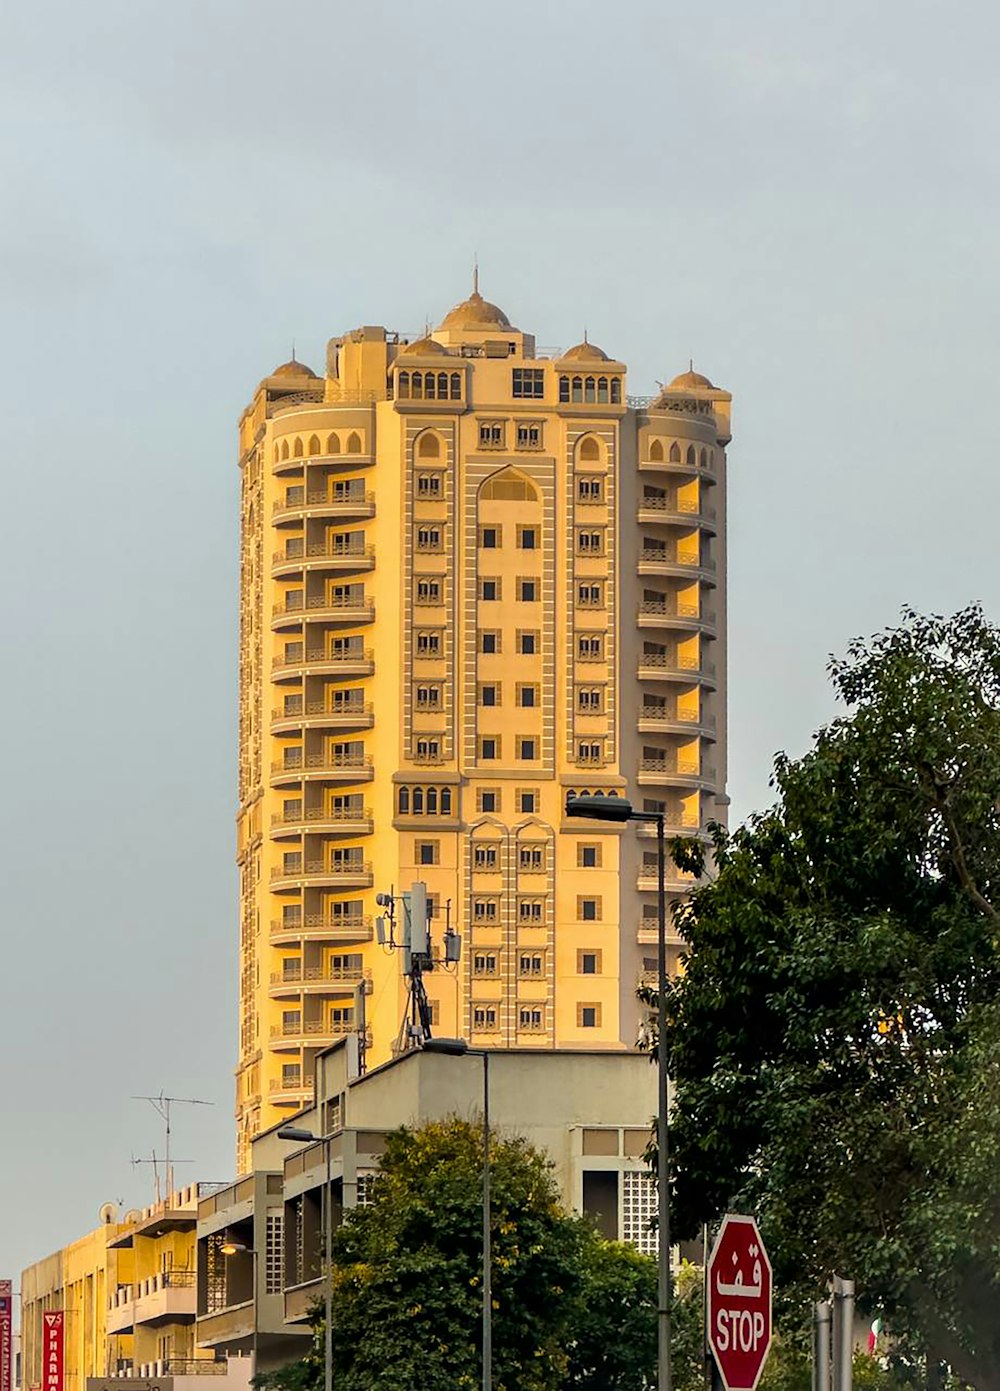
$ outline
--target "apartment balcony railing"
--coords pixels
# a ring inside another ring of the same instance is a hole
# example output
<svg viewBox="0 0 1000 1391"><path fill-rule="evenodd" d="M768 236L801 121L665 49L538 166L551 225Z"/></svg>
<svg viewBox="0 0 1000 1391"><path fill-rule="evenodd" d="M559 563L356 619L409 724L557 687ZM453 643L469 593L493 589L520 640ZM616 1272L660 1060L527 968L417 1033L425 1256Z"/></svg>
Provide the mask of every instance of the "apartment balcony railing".
<svg viewBox="0 0 1000 1391"><path fill-rule="evenodd" d="M296 759L289 758L271 765L271 780L275 783L299 782L305 779L326 779L350 782L368 780L373 776L373 762L371 756L359 755L346 755L333 757L323 752Z"/></svg>
<svg viewBox="0 0 1000 1391"><path fill-rule="evenodd" d="M279 628L290 623L300 623L305 620L345 623L368 623L374 621L374 604L365 597L331 597L319 595L306 598L292 598L275 604L272 609L272 627Z"/></svg>
<svg viewBox="0 0 1000 1391"><path fill-rule="evenodd" d="M372 545L330 546L319 544L303 546L301 541L289 541L285 551L276 552L272 558L272 575L307 569L322 569L354 571L372 569L375 563L375 549Z"/></svg>
<svg viewBox="0 0 1000 1391"><path fill-rule="evenodd" d="M638 770L638 780L640 784L677 780L714 784L715 778L715 769L701 765L699 760L677 757L665 757L663 758L644 758L640 760Z"/></svg>
<svg viewBox="0 0 1000 1391"><path fill-rule="evenodd" d="M270 1079L269 1088L270 1093L295 1094L296 1098L304 1096L312 1098L314 1088L312 1080L297 1076L288 1078L284 1077Z"/></svg>
<svg viewBox="0 0 1000 1391"><path fill-rule="evenodd" d="M276 1041L290 1042L299 1041L314 1043L319 1039L333 1039L357 1032L357 1025L352 1021L305 1020L297 1023L284 1022L271 1026L270 1035L272 1044Z"/></svg>
<svg viewBox="0 0 1000 1391"><path fill-rule="evenodd" d="M340 703L332 707L321 701L304 702L299 699L294 699L272 710L272 726L283 725L294 728L304 725L334 728L361 729L371 727L374 722L374 708L370 702Z"/></svg>
<svg viewBox="0 0 1000 1391"><path fill-rule="evenodd" d="M270 932L271 940L289 942L304 940L326 940L351 943L370 941L374 935L371 915L361 915L331 919L319 914L305 914L298 918L271 921Z"/></svg>
<svg viewBox="0 0 1000 1391"><path fill-rule="evenodd" d="M667 522L675 519L686 524L713 526L717 518L716 507L698 500L644 495L638 499L637 510L638 521Z"/></svg>
<svg viewBox="0 0 1000 1391"><path fill-rule="evenodd" d="M357 983L371 979L371 970L360 967L327 968L320 966L309 966L298 963L294 966L287 966L283 971L271 974L271 984L276 985L309 983Z"/></svg>
<svg viewBox="0 0 1000 1391"><path fill-rule="evenodd" d="M307 648L301 643L288 644L292 651L276 654L272 660L272 678L277 679L283 674L298 675L307 670L342 672L346 675L371 675L374 671L374 649L361 647L357 651L329 652L323 648Z"/></svg>
<svg viewBox="0 0 1000 1391"><path fill-rule="evenodd" d="M717 465L707 457L705 464L700 463L700 454L693 461L687 461L685 449L681 459L652 459L648 458L640 459L638 466L640 472L654 472L663 471L676 474L681 473L691 477L715 479L717 475Z"/></svg>
<svg viewBox="0 0 1000 1391"><path fill-rule="evenodd" d="M370 807L353 807L315 808L307 807L273 814L271 818L272 830L285 830L293 832L322 830L327 826L337 833L370 834L373 828L372 812Z"/></svg>
<svg viewBox="0 0 1000 1391"><path fill-rule="evenodd" d="M716 564L713 558L701 555L698 551L680 547L647 545L642 545L639 552L637 568L640 575L653 575L661 570L667 573L679 569L683 571L696 571L706 575L713 575L716 570Z"/></svg>
<svg viewBox="0 0 1000 1391"><path fill-rule="evenodd" d="M645 600L640 602L637 613L638 627L656 627L662 621L678 620L681 624L689 624L693 627L715 626L716 612L704 606L684 601L663 601Z"/></svg>
<svg viewBox="0 0 1000 1391"><path fill-rule="evenodd" d="M300 861L296 863L284 864L272 868L270 877L273 887L295 887L300 883L319 883L328 882L344 887L371 887L373 882L373 867L370 861L356 861L328 863L321 860Z"/></svg>
<svg viewBox="0 0 1000 1391"><path fill-rule="evenodd" d="M646 729L651 733L655 727L661 726L666 729L672 726L694 727L698 730L715 730L716 726L715 716L699 711L656 704L645 703L639 708L638 721L640 732ZM692 733L697 731L692 727Z"/></svg>
<svg viewBox="0 0 1000 1391"><path fill-rule="evenodd" d="M299 518L306 513L313 513L320 516L339 517L353 519L366 519L375 516L375 492L360 489L347 493L337 493L332 496L325 492L300 489L290 489L287 498L275 500L272 510L273 521L278 522L287 519Z"/></svg>
<svg viewBox="0 0 1000 1391"><path fill-rule="evenodd" d="M689 657L666 653L641 653L638 658L638 678L659 679L677 676L687 679L711 681L715 676L715 665L698 657Z"/></svg>

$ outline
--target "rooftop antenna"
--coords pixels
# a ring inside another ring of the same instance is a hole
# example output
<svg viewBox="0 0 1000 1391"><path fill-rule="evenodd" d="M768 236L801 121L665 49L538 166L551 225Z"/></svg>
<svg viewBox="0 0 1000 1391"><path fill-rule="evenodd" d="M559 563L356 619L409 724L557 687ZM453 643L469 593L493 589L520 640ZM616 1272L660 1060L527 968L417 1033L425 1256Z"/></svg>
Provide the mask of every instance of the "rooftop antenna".
<svg viewBox="0 0 1000 1391"><path fill-rule="evenodd" d="M133 1099L148 1101L165 1122L165 1162L166 1203L168 1207L173 1189L170 1153L171 1131L171 1105L176 1104L183 1104L213 1106L214 1102L208 1100L165 1096L162 1091L158 1096L133 1096Z"/></svg>
<svg viewBox="0 0 1000 1391"><path fill-rule="evenodd" d="M151 1163L153 1167L155 1202L159 1203L162 1199L160 1183L159 1166L161 1162L154 1149L150 1158L131 1156L130 1161L132 1167ZM174 1159L173 1164L188 1164L194 1162L190 1160L178 1160Z"/></svg>

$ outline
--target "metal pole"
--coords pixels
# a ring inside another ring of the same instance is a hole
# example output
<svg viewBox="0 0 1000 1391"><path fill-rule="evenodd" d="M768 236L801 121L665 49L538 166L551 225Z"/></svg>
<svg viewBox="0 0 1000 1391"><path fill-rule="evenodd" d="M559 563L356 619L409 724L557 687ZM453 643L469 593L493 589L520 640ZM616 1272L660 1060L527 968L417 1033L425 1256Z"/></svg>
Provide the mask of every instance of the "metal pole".
<svg viewBox="0 0 1000 1391"><path fill-rule="evenodd" d="M830 1300L817 1301L814 1307L813 1330L813 1362L812 1391L831 1391L830 1381L831 1365L831 1331L832 1313Z"/></svg>
<svg viewBox="0 0 1000 1391"><path fill-rule="evenodd" d="M658 1149L657 1186L659 1238L658 1249L658 1364L657 1381L658 1391L672 1391L670 1352L670 1312L671 1290L668 1160L669 1131L668 1112L668 1080L666 1026L667 959L666 940L666 868L665 819L662 813L656 817L658 869L658 939L657 943L658 997L657 1021L658 1025L657 1054L658 1087L657 1138Z"/></svg>
<svg viewBox="0 0 1000 1391"><path fill-rule="evenodd" d="M483 1176L483 1262L482 1351L482 1391L492 1391L492 1290L490 1156L489 1069L489 1054L485 1050L482 1055L483 1059L483 1137L484 1153Z"/></svg>
<svg viewBox="0 0 1000 1391"><path fill-rule="evenodd" d="M332 1275L331 1264L332 1242L331 1159L331 1139L328 1134L324 1141L326 1152L325 1217L325 1268L324 1272L325 1288L324 1391L331 1391L332 1385Z"/></svg>
<svg viewBox="0 0 1000 1391"><path fill-rule="evenodd" d="M853 1281L833 1277L833 1391L852 1391L853 1379L853 1334L855 1286Z"/></svg>

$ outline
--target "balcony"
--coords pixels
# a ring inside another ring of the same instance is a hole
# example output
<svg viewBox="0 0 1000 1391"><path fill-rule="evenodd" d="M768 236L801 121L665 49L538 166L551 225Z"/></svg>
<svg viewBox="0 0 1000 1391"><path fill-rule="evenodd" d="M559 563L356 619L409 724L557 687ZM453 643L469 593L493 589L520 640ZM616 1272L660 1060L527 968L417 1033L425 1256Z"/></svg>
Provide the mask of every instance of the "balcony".
<svg viewBox="0 0 1000 1391"><path fill-rule="evenodd" d="M276 945L314 941L353 944L371 941L374 935L371 915L359 915L352 917L325 918L319 914L308 914L303 917L273 921L270 926L270 941Z"/></svg>
<svg viewBox="0 0 1000 1391"><path fill-rule="evenodd" d="M276 891L301 889L305 887L332 887L340 889L370 888L373 884L373 869L370 861L337 862L328 864L321 860L310 860L294 865L274 866L271 871L271 888Z"/></svg>
<svg viewBox="0 0 1000 1391"><path fill-rule="evenodd" d="M274 762L271 766L271 786L278 787L312 780L333 781L344 783L352 783L372 780L373 774L373 763L370 756L358 755L346 755L335 758L323 753L307 754L305 760Z"/></svg>
<svg viewBox="0 0 1000 1391"><path fill-rule="evenodd" d="M663 758L644 758L640 760L637 776L639 786L666 784L680 784L693 787L715 786L715 769L702 767L697 759L688 759L677 757L665 757Z"/></svg>
<svg viewBox="0 0 1000 1391"><path fill-rule="evenodd" d="M682 875L669 862L667 867L666 888L668 893L676 894L685 893L698 885L700 881L691 875ZM642 892L658 892L658 881L657 870L655 866L640 866L636 880L636 890Z"/></svg>
<svg viewBox="0 0 1000 1391"><path fill-rule="evenodd" d="M640 472L666 473L706 479L714 482L717 476L717 466L709 458L703 466L699 461L699 453L695 452L695 458L691 461L687 461L685 449L685 457L674 459L640 459L638 466Z"/></svg>
<svg viewBox="0 0 1000 1391"><path fill-rule="evenodd" d="M269 995L276 999L299 996L304 993L311 994L353 994L358 984L371 981L371 971L361 968L328 969L320 966L303 966L300 962L271 975Z"/></svg>
<svg viewBox="0 0 1000 1391"><path fill-rule="evenodd" d="M299 1077L288 1079L283 1077L270 1079L269 1093L272 1103L276 1105L293 1105L303 1107L311 1104L314 1098L314 1088L312 1080Z"/></svg>
<svg viewBox="0 0 1000 1391"><path fill-rule="evenodd" d="M344 652L329 652L322 648L305 648L304 643L292 644L293 650L291 654L283 653L275 655L272 661L272 680L276 681L308 675L330 675L348 677L365 677L373 674L375 668L373 648Z"/></svg>
<svg viewBox="0 0 1000 1391"><path fill-rule="evenodd" d="M706 713L663 705L646 703L641 706L637 719L637 728L639 733L666 733L713 738L716 727L715 717Z"/></svg>
<svg viewBox="0 0 1000 1391"><path fill-rule="evenodd" d="M701 579L706 582L713 583L717 565L713 559L701 555L696 548L666 545L661 546L651 545L647 542L641 546L637 563L637 572L640 577L688 577Z"/></svg>
<svg viewBox="0 0 1000 1391"><path fill-rule="evenodd" d="M701 605L675 600L666 599L662 601L643 600L639 605L637 615L637 626L641 628L679 628L705 630L714 629L716 624L716 612Z"/></svg>
<svg viewBox="0 0 1000 1391"><path fill-rule="evenodd" d="M353 1020L341 1022L318 1020L305 1020L295 1024L287 1023L272 1025L270 1033L270 1047L276 1051L290 1049L297 1050L303 1047L325 1047L331 1045L338 1039L358 1032L357 1026Z"/></svg>
<svg viewBox="0 0 1000 1391"><path fill-rule="evenodd" d="M272 576L278 578L291 573L301 573L305 570L319 570L346 573L353 573L374 569L375 551L372 545L331 546L320 544L313 544L303 547L300 538L288 542L285 551L275 553L272 558Z"/></svg>
<svg viewBox="0 0 1000 1391"><path fill-rule="evenodd" d="M667 653L641 653L638 658L637 675L640 680L678 680L685 684L701 683L715 687L715 665L705 661L699 657L684 657Z"/></svg>
<svg viewBox="0 0 1000 1391"><path fill-rule="evenodd" d="M271 728L273 733L292 732L305 728L320 728L336 730L361 730L371 728L374 723L374 712L372 703L342 703L331 707L320 701L304 702L292 699L283 706L272 710Z"/></svg>
<svg viewBox="0 0 1000 1391"><path fill-rule="evenodd" d="M271 820L271 838L280 838L308 833L342 835L371 834L374 826L370 807L359 807L307 808L273 814Z"/></svg>
<svg viewBox="0 0 1000 1391"><path fill-rule="evenodd" d="M291 496L275 501L272 511L272 520L275 525L300 521L307 517L329 518L345 520L365 520L375 516L375 496L373 492L359 490L330 496L324 492L289 489Z"/></svg>
<svg viewBox="0 0 1000 1391"><path fill-rule="evenodd" d="M374 604L364 597L346 597L340 598L317 595L307 599L295 598L277 603L272 608L271 630L300 626L303 621L341 624L346 625L371 623L374 619Z"/></svg>
<svg viewBox="0 0 1000 1391"><path fill-rule="evenodd" d="M138 1325L193 1322L196 1312L195 1271L172 1270L157 1274L134 1284L120 1285L109 1298L106 1316L109 1333L123 1333L131 1331Z"/></svg>
<svg viewBox="0 0 1000 1391"><path fill-rule="evenodd" d="M643 495L637 502L637 519L639 523L664 524L678 524L689 528L696 526L712 533L716 531L717 514L715 507L700 500L696 501L686 499Z"/></svg>

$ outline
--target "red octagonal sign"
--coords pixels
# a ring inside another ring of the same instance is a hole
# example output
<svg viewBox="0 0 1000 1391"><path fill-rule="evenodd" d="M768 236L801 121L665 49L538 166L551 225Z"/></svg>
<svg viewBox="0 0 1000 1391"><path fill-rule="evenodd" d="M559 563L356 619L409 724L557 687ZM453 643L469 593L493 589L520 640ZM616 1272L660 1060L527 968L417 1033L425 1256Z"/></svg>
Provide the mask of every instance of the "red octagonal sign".
<svg viewBox="0 0 1000 1391"><path fill-rule="evenodd" d="M723 1220L709 1260L708 1271L707 1317L708 1341L727 1391L755 1391L769 1351L772 1333L772 1273L770 1263L754 1218L728 1213Z"/></svg>

